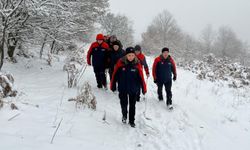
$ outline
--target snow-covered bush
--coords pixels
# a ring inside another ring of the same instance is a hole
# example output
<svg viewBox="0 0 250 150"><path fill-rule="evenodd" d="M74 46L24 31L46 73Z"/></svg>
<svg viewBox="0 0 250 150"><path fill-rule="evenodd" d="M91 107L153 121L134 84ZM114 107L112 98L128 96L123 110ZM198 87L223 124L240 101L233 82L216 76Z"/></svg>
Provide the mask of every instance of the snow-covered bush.
<svg viewBox="0 0 250 150"><path fill-rule="evenodd" d="M66 49L70 51L77 51L78 48L76 43L74 42L70 42L67 46L67 48Z"/></svg>
<svg viewBox="0 0 250 150"><path fill-rule="evenodd" d="M15 97L17 95L17 91L13 89L14 79L12 75L10 74L8 74L0 73L0 92L1 98L4 98L9 96L11 97Z"/></svg>
<svg viewBox="0 0 250 150"><path fill-rule="evenodd" d="M76 102L75 104L76 108L79 108L81 106L87 105L89 109L90 108L96 110L96 103L97 105L96 99L92 92L90 84L87 82L85 82L83 86L83 87L80 88L78 92L78 96L76 98L72 98L68 100L70 101L74 101Z"/></svg>
<svg viewBox="0 0 250 150"><path fill-rule="evenodd" d="M70 88L75 87L77 82L76 79L77 75L79 72L75 65L76 64L71 63L73 64L68 64L64 65L64 70L66 70L68 75L68 87Z"/></svg>
<svg viewBox="0 0 250 150"><path fill-rule="evenodd" d="M213 82L221 80L226 81L227 81L229 86L232 87L237 88L241 87L248 86L250 85L250 68L245 67L238 63L231 63L229 59L227 58L221 59L223 58L217 58L212 54L208 54L210 55L206 55L203 57L203 61L199 61L183 62L178 64L185 69L197 74L197 78L201 80L206 79L207 79Z"/></svg>
<svg viewBox="0 0 250 150"><path fill-rule="evenodd" d="M76 63L80 65L84 64L84 57L83 52L79 50L74 50L76 51L71 51L69 52L67 57L66 60L65 64L72 63L72 62Z"/></svg>
<svg viewBox="0 0 250 150"><path fill-rule="evenodd" d="M17 95L17 91L13 89L14 80L13 76L11 74L7 74L3 73L0 72L0 109L4 106L4 102L5 103L3 99L7 97L15 97ZM13 103L12 102L10 106L12 110L17 109L19 108Z"/></svg>
<svg viewBox="0 0 250 150"><path fill-rule="evenodd" d="M67 48L71 48L70 49L68 52L68 53L67 57L65 61L65 65L63 67L63 71L67 71L68 75L68 87L71 88L76 86L80 77L85 70L84 71L84 66L86 66L86 64L83 53L84 53L84 50L82 50L82 47L78 48L74 44L70 44L72 45Z"/></svg>

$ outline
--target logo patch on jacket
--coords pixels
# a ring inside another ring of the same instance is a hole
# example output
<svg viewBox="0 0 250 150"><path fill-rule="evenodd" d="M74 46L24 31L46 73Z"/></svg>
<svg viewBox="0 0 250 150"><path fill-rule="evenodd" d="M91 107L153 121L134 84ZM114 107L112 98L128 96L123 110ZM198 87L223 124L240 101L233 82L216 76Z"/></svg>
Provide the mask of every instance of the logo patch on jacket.
<svg viewBox="0 0 250 150"><path fill-rule="evenodd" d="M125 71L126 69L127 68L122 68L122 71Z"/></svg>
<svg viewBox="0 0 250 150"><path fill-rule="evenodd" d="M101 49L101 51L105 51L105 49Z"/></svg>
<svg viewBox="0 0 250 150"><path fill-rule="evenodd" d="M131 69L131 72L136 72L136 69Z"/></svg>

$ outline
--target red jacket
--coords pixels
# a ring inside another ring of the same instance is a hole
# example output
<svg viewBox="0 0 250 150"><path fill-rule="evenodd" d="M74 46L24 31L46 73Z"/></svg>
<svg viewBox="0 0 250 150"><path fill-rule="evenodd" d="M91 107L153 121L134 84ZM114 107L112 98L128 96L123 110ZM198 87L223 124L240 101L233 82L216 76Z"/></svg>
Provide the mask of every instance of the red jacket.
<svg viewBox="0 0 250 150"><path fill-rule="evenodd" d="M162 55L159 56L154 60L152 72L154 80L158 82L162 82L164 83L172 80L172 73L173 73L175 78L176 76L177 78L176 65L172 57L169 55L167 59L164 59Z"/></svg>
<svg viewBox="0 0 250 150"><path fill-rule="evenodd" d="M145 55L141 53L137 55L136 55L139 60L140 60L141 64L142 66L143 64L144 69L147 75L148 73L149 75L149 70L148 65L146 61L145 56Z"/></svg>
<svg viewBox="0 0 250 150"><path fill-rule="evenodd" d="M107 55L108 51L107 53L109 47L107 43L103 42L100 46L98 42L93 42L95 43L92 43L87 54L87 63L90 65L97 66L104 65L107 60ZM92 57L92 64L91 62L91 55Z"/></svg>

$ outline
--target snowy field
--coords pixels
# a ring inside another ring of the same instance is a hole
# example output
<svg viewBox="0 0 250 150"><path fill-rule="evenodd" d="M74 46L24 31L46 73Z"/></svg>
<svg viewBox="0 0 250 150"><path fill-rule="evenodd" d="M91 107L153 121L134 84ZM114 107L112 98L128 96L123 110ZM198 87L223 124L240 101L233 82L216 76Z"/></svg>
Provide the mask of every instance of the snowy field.
<svg viewBox="0 0 250 150"><path fill-rule="evenodd" d="M168 111L164 102L157 101L156 87L151 78L147 81L148 85L148 92L143 100L136 105L136 128L132 128L128 125L121 124L121 113L119 101L117 93L97 89L94 74L91 67L87 67L86 71L81 81L80 86L87 80L92 87L97 100L97 110L94 111L86 107L85 109L75 109L74 102L68 102L69 98L75 97L77 93L77 89L67 89L67 73L63 72L64 58L61 56L59 61L53 63L53 67L49 67L44 60L31 60L20 58L18 64L5 63L3 70L12 73L15 79L15 87L19 92L17 98L8 98L4 101L14 101L20 110L12 111L7 103L0 111L0 150L69 150L67 149L82 150L237 150L250 150L250 96L249 89L237 89L229 88L220 83L215 83L197 80L193 73L178 68L178 74L177 81L173 83L173 97L174 111ZM62 119L61 125L52 144L50 142L54 132L58 124ZM106 121L103 121L104 112L106 112ZM18 116L10 120L9 119L18 114ZM152 66L152 62L148 63Z"/></svg>

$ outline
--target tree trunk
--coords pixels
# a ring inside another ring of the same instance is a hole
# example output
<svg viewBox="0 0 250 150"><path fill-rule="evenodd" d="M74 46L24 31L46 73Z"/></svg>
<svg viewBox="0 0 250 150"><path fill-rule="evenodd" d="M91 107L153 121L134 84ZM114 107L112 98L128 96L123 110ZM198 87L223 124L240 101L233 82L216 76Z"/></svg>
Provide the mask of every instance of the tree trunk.
<svg viewBox="0 0 250 150"><path fill-rule="evenodd" d="M48 35L46 34L44 38L42 46L40 52L40 59L42 59L43 52L46 41Z"/></svg>
<svg viewBox="0 0 250 150"><path fill-rule="evenodd" d="M51 46L51 51L50 52L52 55L53 51L55 44L56 41L54 39Z"/></svg>
<svg viewBox="0 0 250 150"><path fill-rule="evenodd" d="M8 51L7 52L9 57L12 58L13 58L14 53L16 46L17 45L12 45L14 46L8 46Z"/></svg>
<svg viewBox="0 0 250 150"><path fill-rule="evenodd" d="M0 61L0 71L2 69L4 58L4 48L5 38L6 26L5 26L4 26L2 38L2 42L1 40L2 43L0 45L0 56L1 54L0 58L1 56ZM6 25L6 21L5 24Z"/></svg>
<svg viewBox="0 0 250 150"><path fill-rule="evenodd" d="M3 65L3 61L2 56L4 52L4 48L3 43L1 40L0 49L0 53L1 57L0 62L0 70L1 70ZM4 40L3 37L2 40Z"/></svg>
<svg viewBox="0 0 250 150"><path fill-rule="evenodd" d="M9 57L12 58L13 58L14 52L16 48L18 40L17 39L14 35L15 34L9 33L9 36L7 41L7 45L8 51L7 52Z"/></svg>

